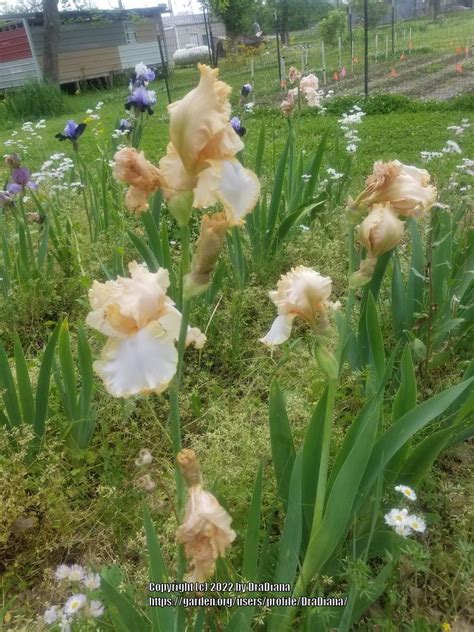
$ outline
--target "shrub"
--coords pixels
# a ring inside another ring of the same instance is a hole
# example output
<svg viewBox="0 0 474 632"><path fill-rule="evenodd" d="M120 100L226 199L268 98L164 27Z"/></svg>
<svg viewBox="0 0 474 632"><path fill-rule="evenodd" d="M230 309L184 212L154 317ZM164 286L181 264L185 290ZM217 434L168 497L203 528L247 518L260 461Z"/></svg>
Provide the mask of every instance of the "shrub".
<svg viewBox="0 0 474 632"><path fill-rule="evenodd" d="M343 37L346 29L347 17L345 12L340 10L334 10L329 13L326 18L321 21L320 26L320 30L323 41L327 45L337 45L337 41L339 36Z"/></svg>
<svg viewBox="0 0 474 632"><path fill-rule="evenodd" d="M62 114L65 109L64 98L58 86L35 80L32 80L19 88L7 92L4 102L8 118L23 119L30 117L52 116Z"/></svg>

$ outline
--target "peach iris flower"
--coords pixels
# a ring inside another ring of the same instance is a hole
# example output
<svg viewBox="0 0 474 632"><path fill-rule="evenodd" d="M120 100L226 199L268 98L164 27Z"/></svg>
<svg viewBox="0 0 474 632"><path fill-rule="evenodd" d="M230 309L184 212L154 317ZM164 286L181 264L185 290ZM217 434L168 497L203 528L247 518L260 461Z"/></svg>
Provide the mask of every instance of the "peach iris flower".
<svg viewBox="0 0 474 632"><path fill-rule="evenodd" d="M230 104L228 100L231 89L228 85L218 79L218 70L199 63L200 81L197 87L189 92L184 98L168 106L170 121L170 142L167 148L167 154L159 161L159 170L163 180L162 187L169 204L180 204L180 200L197 208L206 208L218 203L222 204L230 224L235 226L243 223L243 217L254 208L260 193L260 184L258 178L251 170L244 168L235 155L244 148L243 142L235 132L230 122Z"/></svg>

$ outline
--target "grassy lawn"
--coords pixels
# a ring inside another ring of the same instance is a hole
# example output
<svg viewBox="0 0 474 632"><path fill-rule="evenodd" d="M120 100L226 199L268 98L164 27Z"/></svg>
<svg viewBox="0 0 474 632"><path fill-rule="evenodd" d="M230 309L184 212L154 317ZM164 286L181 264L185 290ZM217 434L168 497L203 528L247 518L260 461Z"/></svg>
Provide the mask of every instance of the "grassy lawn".
<svg viewBox="0 0 474 632"><path fill-rule="evenodd" d="M296 446L302 442L308 421L308 410L320 399L325 385L323 372L316 368L305 328L297 326L300 337L271 354L256 341L266 332L276 313L267 296L282 273L297 265L306 265L332 277L334 297L345 299L348 272L345 197L359 193L376 160L393 160L428 168L443 201L456 206L461 194L446 191L451 177L463 158L474 158L473 111L441 110L366 115L358 128L361 143L352 160L344 199L331 205L307 230L298 228L273 258L251 267L246 284L238 285L228 250L224 252L225 278L213 301L201 297L193 304L192 323L207 333L208 341L203 351L186 353L181 419L185 444L198 452L207 484L231 514L237 539L219 573L226 578L241 567L248 513L256 471L263 462L263 512L273 511L275 494L268 424L268 399L271 380L277 378L285 397ZM121 586L132 584L137 596L144 592L148 575L142 508L146 497L171 575L175 553L174 466L167 419L170 407L167 394L121 400L111 397L97 378L94 388L95 432L87 448L75 451L68 446L68 427L56 382L52 384L45 440L41 451L34 461L28 459L29 434L23 430L0 434L0 549L5 629L40 630L35 621L49 602L58 603L63 596L53 578L54 567L63 562L83 564L94 569L121 567ZM460 631L469 626L469 445L462 443L443 453L416 492L430 526L422 540L409 542L382 595L376 599L354 630L441 630L443 622ZM0 298L0 336L10 358L13 354L15 329L18 333L34 379L39 371L39 353L57 321L67 316L74 346L89 309L87 292L94 279L105 280L106 272L141 256L126 234L130 230L143 238L145 232L139 217L124 212L121 186L110 184L111 197L116 189L120 199L111 228L90 241L82 193L68 189L55 195L41 189L38 195L49 212L57 199L61 221L68 217L80 257L80 268L64 269L55 261L44 285L36 280L14 284ZM80 143L80 157L92 169L102 155L110 161L117 143L110 134L123 114L124 88L67 97L67 115L48 118L36 135L4 120L0 128L0 144L4 155L17 148L24 162L34 173L54 153L62 152L74 159L71 143L55 140L68 118L85 121L89 107L100 116L90 121ZM288 124L277 109L256 107L254 114L244 114L238 106L239 87L249 77L244 73L231 75L233 114L240 114L246 128L244 165L254 167L260 130L264 126L265 144L261 180L264 191L271 191L278 162L287 138ZM297 155L310 156L326 132L328 139L321 179L328 169L343 170L348 161L338 115L298 111L293 120ZM343 373L335 405L334 454L365 398L359 375L348 370ZM470 360L468 348L456 349L442 366L423 374L421 360L416 373L420 401L459 381ZM141 146L149 160L157 164L169 141L164 87L160 84L155 112L146 125ZM158 483L155 493L147 495L137 487L135 459L140 449L151 449L154 459L149 471ZM388 279L384 281L379 302L382 331L391 351L395 346L391 325L392 296ZM349 559L344 561L347 581L334 586L343 594L351 577L363 588L369 573ZM450 138L456 140L463 154L449 153L424 165L419 152L440 152ZM179 259L179 231L164 209L173 262ZM86 327L85 331L95 358L101 350L102 340ZM1 222L13 244L18 236L6 210ZM11 528L18 516L34 517L34 528ZM284 506L279 502L272 537L282 530ZM469 120L471 127L459 137L446 128ZM400 255L409 270L410 245L404 242ZM171 86L174 99L187 91L183 83ZM217 629L224 629L225 613L216 610ZM195 214L191 224L193 239L198 235L199 219ZM76 629L119 629L109 622L98 628L84 626ZM429 219L421 222L423 238L429 234ZM1 164L0 181L8 179L7 167ZM24 202L27 212L35 209L32 197ZM395 392L389 392L384 406L388 409ZM331 588L333 580L329 570L324 585ZM248 240L244 239L244 250L250 261ZM196 73L189 71L189 82L196 82ZM264 629L257 621L253 630Z"/></svg>

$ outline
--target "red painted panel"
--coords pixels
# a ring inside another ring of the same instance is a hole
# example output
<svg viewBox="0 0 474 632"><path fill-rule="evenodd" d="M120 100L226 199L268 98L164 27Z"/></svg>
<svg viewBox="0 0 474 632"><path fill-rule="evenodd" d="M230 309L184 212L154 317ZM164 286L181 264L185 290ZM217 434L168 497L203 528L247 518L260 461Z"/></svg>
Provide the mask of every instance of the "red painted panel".
<svg viewBox="0 0 474 632"><path fill-rule="evenodd" d="M0 31L0 62L14 61L32 57L32 54L25 29L22 27L16 29Z"/></svg>

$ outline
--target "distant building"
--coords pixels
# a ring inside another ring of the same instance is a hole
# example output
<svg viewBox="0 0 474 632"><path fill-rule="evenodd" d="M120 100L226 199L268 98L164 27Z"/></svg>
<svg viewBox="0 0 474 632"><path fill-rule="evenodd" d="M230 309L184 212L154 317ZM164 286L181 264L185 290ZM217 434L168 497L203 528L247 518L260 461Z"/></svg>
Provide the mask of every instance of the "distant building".
<svg viewBox="0 0 474 632"><path fill-rule="evenodd" d="M136 9L132 11L73 11L61 12L59 52L60 84L78 82L89 79L104 77L111 79L113 75L131 69L140 61L157 69L168 61L161 14L168 11L166 4L148 9ZM21 85L31 79L41 79L43 62L43 13L0 16L0 90Z"/></svg>
<svg viewBox="0 0 474 632"><path fill-rule="evenodd" d="M162 17L166 46L171 64L175 51L178 50L192 47L209 46L209 40L208 33L203 13L198 14L168 15ZM216 46L226 38L226 32L225 25L220 21L211 17L210 24L213 41L213 45Z"/></svg>

